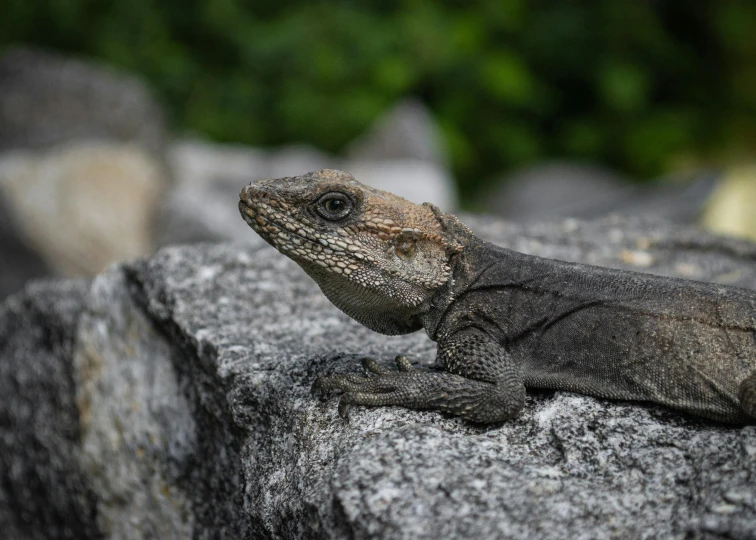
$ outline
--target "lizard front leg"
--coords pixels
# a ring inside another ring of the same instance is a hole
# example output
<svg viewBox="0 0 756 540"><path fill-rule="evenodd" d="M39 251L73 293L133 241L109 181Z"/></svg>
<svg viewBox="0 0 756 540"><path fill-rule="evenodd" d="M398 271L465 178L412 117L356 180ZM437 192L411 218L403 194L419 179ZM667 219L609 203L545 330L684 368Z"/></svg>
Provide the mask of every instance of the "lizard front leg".
<svg viewBox="0 0 756 540"><path fill-rule="evenodd" d="M348 405L364 405L371 406L394 405L414 409L436 410L459 416L469 421L481 423L496 423L512 418L518 414L524 404L525 390L518 369L506 351L483 331L471 327L450 335L438 342L438 361L446 372L427 372L412 369L405 357L397 357L398 372L392 372L367 359L362 364L371 375L339 374L320 377L313 386L314 391L343 391L339 404L339 413L346 418Z"/></svg>

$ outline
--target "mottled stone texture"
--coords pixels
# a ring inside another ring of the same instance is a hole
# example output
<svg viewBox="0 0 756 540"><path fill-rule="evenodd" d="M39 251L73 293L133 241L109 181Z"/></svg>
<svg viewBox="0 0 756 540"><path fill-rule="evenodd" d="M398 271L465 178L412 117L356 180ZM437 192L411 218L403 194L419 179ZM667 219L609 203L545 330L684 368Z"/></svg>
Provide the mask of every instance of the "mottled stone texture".
<svg viewBox="0 0 756 540"><path fill-rule="evenodd" d="M756 538L756 426L736 428L690 418L659 407L607 401L560 392L531 392L521 417L500 426L483 428L437 414L392 408L353 409L349 425L338 418L335 401L318 402L308 392L317 374L353 370L364 354L388 365L396 353L406 353L419 368L433 363L434 345L422 334L390 338L370 332L336 310L296 265L267 246L206 245L165 249L151 259L115 268L97 278L89 289L70 283L32 287L5 303L0 318L0 397L3 483L0 487L0 528L19 537L65 537L62 527L69 527L72 537L241 538ZM528 253L756 288L756 248L750 244L711 237L692 229L678 229L662 224L610 218L598 222L519 226L486 220L467 220L485 237ZM47 384L46 392L29 388Z"/></svg>
<svg viewBox="0 0 756 540"><path fill-rule="evenodd" d="M75 388L72 358L77 322L88 300L88 284L83 281L27 285L25 292L9 297L0 307L0 525L1 537L10 539L99 538L94 522L97 499L77 461L81 432L75 398Z"/></svg>

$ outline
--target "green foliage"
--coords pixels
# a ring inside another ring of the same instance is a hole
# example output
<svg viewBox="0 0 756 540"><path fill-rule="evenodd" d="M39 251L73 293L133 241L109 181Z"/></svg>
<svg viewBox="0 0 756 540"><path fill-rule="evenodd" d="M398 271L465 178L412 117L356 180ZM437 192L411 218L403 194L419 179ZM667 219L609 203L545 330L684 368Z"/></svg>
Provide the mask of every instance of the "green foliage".
<svg viewBox="0 0 756 540"><path fill-rule="evenodd" d="M334 152L363 131L381 112L402 96L417 95L429 105L441 125L464 196L472 196L503 170L539 159L564 158L602 161L641 178L660 174L682 160L712 160L731 151L753 151L756 133L756 4L736 0L654 1L602 0L598 2L553 0L331 0L327 1L175 0L5 0L0 19L0 45L22 42L98 57L144 76L158 93L178 128L201 132L213 138L259 145L306 142Z"/></svg>

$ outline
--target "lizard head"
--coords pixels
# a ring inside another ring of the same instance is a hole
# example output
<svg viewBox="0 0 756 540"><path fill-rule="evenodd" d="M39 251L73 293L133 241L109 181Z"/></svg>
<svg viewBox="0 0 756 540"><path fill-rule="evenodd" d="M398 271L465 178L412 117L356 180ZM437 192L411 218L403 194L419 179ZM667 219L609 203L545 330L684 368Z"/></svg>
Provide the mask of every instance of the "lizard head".
<svg viewBox="0 0 756 540"><path fill-rule="evenodd" d="M300 176L257 181L245 187L240 194L239 209L244 220L271 245L296 262L314 279L331 302L347 314L369 328L387 334L400 334L415 331L422 327L420 315L426 311L435 292L451 280L451 257L462 249L460 245L444 238L439 218L441 211L429 204L417 205L395 195L365 186L346 173L334 170L321 170Z"/></svg>

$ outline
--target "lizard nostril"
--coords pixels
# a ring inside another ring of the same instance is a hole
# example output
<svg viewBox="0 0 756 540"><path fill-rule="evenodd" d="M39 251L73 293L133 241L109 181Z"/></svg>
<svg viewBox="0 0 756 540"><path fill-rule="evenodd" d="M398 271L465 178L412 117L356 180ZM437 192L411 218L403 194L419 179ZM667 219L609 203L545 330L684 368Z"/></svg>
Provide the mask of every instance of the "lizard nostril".
<svg viewBox="0 0 756 540"><path fill-rule="evenodd" d="M253 184L249 184L243 188L240 194L240 199L246 203L250 203L255 200L260 198L261 193Z"/></svg>

